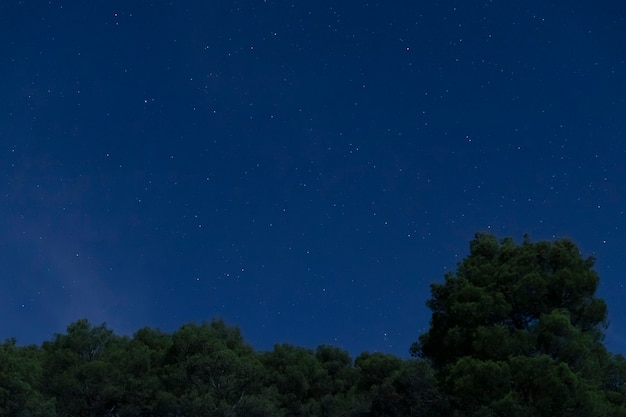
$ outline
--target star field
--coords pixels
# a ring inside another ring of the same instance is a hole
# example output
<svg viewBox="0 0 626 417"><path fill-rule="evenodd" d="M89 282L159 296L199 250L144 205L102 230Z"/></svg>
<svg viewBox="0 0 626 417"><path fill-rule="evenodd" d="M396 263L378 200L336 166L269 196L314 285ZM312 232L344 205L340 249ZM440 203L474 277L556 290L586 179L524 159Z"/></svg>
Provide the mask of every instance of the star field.
<svg viewBox="0 0 626 417"><path fill-rule="evenodd" d="M241 328L245 338L258 350L283 342L310 347L329 343L352 352L381 351L407 356L409 346L428 325L429 283L439 281L468 253L468 242L478 230L518 240L527 232L533 240L571 237L586 255L595 255L601 280L599 295L608 302L611 324L606 339L609 349L626 353L623 250L626 245L626 24L626 8L620 2L532 1L523 3L442 1L433 4L319 1L310 3L250 0L227 2L83 3L7 1L0 5L2 57L0 121L1 228L0 337L17 337L19 343L40 343L79 318L108 323L118 334L130 334L145 325L171 331L183 323L220 317Z"/></svg>

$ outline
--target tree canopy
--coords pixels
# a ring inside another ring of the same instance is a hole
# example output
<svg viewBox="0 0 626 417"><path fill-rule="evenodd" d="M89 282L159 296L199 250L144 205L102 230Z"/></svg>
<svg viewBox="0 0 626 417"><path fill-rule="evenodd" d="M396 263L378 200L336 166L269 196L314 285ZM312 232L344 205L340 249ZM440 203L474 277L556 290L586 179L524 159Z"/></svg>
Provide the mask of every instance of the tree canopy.
<svg viewBox="0 0 626 417"><path fill-rule="evenodd" d="M429 328L409 349L415 358L405 359L379 352L364 352L353 360L345 350L324 344L313 349L277 343L271 351L259 352L246 343L239 330L220 321L185 324L171 334L144 326L131 337L116 335L106 324L94 325L84 318L69 325L65 334L58 334L40 346L18 346L15 339L7 339L0 347L0 415L8 417L185 417L208 416L231 417L405 417L440 416L469 417L626 416L626 358L608 352L602 342L607 324L607 305L595 295L599 281L592 258L584 258L572 240L531 242L527 236L520 245L509 238L499 240L490 234L477 234L470 244L470 254L440 283L432 284L428 306L433 311Z"/></svg>
<svg viewBox="0 0 626 417"><path fill-rule="evenodd" d="M607 305L595 295L599 282L592 257L584 258L574 243L566 239L532 242L527 236L519 246L509 237L499 241L493 235L478 233L470 244L470 253L458 266L456 272L447 273L444 284L431 284L432 298L426 303L432 311L430 327L410 349L414 355L431 361L437 372L442 391L448 394L451 402L464 416L505 415L536 416L563 416L586 415L591 416L626 415L623 400L624 387L610 383L624 359L609 354L602 343L607 323Z"/></svg>

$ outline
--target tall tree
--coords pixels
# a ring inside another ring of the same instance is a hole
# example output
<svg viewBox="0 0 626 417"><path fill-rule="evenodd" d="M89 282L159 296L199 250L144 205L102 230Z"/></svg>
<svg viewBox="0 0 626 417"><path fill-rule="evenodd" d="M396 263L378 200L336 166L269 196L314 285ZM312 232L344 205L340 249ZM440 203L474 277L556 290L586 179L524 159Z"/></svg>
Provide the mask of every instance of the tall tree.
<svg viewBox="0 0 626 417"><path fill-rule="evenodd" d="M105 324L93 327L85 318L68 325L67 334L57 334L53 340L43 344L44 381L43 390L46 395L56 399L56 408L58 416L71 416L88 417L105 414L117 406L121 394L119 386L115 385L115 367L108 355L108 348L117 338Z"/></svg>
<svg viewBox="0 0 626 417"><path fill-rule="evenodd" d="M172 344L165 358L165 370L168 375L165 381L165 385L170 393L177 397L179 406L177 414L184 415L210 415L218 417L227 417L245 415L269 415L264 408L266 404L257 397L263 385L263 369L260 361L250 346L244 341L238 328L227 326L222 320L215 320L210 323L184 325L172 335Z"/></svg>
<svg viewBox="0 0 626 417"><path fill-rule="evenodd" d="M509 409L509 415L530 416L558 416L575 415L585 409L588 415L625 415L624 410L615 404L621 401L622 385L608 389L614 394L607 395L606 380L615 361L611 359L602 343L607 321L607 308L604 301L594 296L600 279L593 268L594 258L582 258L579 250L571 240L562 239L551 242L533 242L526 236L519 246L510 237L499 241L493 235L478 233L470 244L470 254L459 264L455 273L448 273L443 284L431 284L432 298L426 303L433 312L429 331L421 335L411 349L414 355L431 360L439 372L444 391L451 395L452 401L462 416L495 416Z"/></svg>

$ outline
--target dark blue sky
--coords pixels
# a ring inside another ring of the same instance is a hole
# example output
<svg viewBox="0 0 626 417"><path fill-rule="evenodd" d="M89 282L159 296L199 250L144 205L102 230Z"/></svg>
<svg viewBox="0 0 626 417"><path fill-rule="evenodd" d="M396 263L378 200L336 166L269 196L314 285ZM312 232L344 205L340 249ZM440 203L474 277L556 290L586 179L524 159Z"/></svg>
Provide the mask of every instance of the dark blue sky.
<svg viewBox="0 0 626 417"><path fill-rule="evenodd" d="M257 349L270 349L274 343L286 342L309 347L330 343L356 353L376 350L407 356L409 346L428 325L429 283L439 281L468 253L468 242L478 230L521 239L525 232L534 240L571 237L586 255L595 255L601 279L600 295L609 303L611 324L606 341L611 350L626 353L623 255L626 244L626 11L623 1L475 1L401 2L328 1L294 2L252 0L248 1L65 2L3 1L0 5L0 124L1 226L0 337L16 336L21 343L40 343L79 318L108 323L118 334L129 334L146 325L170 331L184 323L220 317L242 329L245 338Z"/></svg>

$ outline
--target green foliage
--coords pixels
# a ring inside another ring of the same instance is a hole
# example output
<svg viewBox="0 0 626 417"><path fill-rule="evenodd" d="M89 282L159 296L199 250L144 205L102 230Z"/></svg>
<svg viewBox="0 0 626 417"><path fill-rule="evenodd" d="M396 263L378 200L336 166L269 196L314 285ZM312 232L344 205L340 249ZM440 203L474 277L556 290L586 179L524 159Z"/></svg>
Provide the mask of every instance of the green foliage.
<svg viewBox="0 0 626 417"><path fill-rule="evenodd" d="M166 377L164 381L165 386L178 400L178 411L184 415L206 415L223 416L238 415L246 409L254 409L256 413L263 413L260 409L262 402L254 399L254 395L261 390L263 382L263 371L261 363L251 347L245 343L238 329L226 326L223 321L214 321L209 324L204 323L200 326L193 324L183 325L172 337L172 344L165 358Z"/></svg>
<svg viewBox="0 0 626 417"><path fill-rule="evenodd" d="M0 415L7 417L17 417L25 414L35 417L55 417L54 402L50 399L45 399L41 392L42 366L40 353L34 345L22 348L17 348L15 339L7 339L0 347Z"/></svg>
<svg viewBox="0 0 626 417"><path fill-rule="evenodd" d="M172 336L157 330L146 327L137 331L131 341L125 338L119 340L111 354L111 358L116 367L116 382L122 394L115 411L121 416L150 415L167 415L170 410L169 405L175 402L173 395L164 390L163 383L166 377L163 365L165 356L172 344Z"/></svg>
<svg viewBox="0 0 626 417"><path fill-rule="evenodd" d="M521 416L622 415L624 394L623 369L619 358L611 358L602 344L604 330L607 324L607 308L603 301L594 296L600 280L593 268L594 258L583 258L575 245L569 239L533 243L526 237L521 245L516 245L510 237L499 241L492 235L478 233L470 245L470 255L459 264L456 272L446 274L444 284L431 284L432 297L427 303L433 312L430 329L411 348L413 354L432 361L436 368L443 393L450 396L449 404L463 416L517 415ZM607 387L607 379L618 382Z"/></svg>
<svg viewBox="0 0 626 417"><path fill-rule="evenodd" d="M356 360L355 364L359 378L357 385L364 405L361 415L383 417L410 416L414 417L427 416L432 416L435 410L443 410L443 405L436 387L435 373L427 362L414 360L404 361L391 355L379 353L366 353L361 354Z"/></svg>
<svg viewBox="0 0 626 417"><path fill-rule="evenodd" d="M45 395L56 399L56 408L58 416L84 416L101 415L114 408L120 395L119 388L112 383L114 374L113 364L107 358L109 346L116 338L111 330L107 328L105 324L94 327L86 320L80 320L68 326L66 335L57 334L53 341L43 343L43 350L44 359L43 390Z"/></svg>
<svg viewBox="0 0 626 417"><path fill-rule="evenodd" d="M360 377L358 385L361 390L368 390L373 386L384 380L400 369L402 365L402 360L390 354L363 352L355 361L355 365L359 372Z"/></svg>
<svg viewBox="0 0 626 417"><path fill-rule="evenodd" d="M599 282L591 258L583 259L575 245L567 240L533 243L527 238L518 246L510 238L499 241L491 235L478 234L470 245L470 255L459 264L456 272L447 274L443 284L432 284L432 299L427 302L433 312L430 329L410 348L419 359L404 360L389 354L364 352L353 361L347 351L325 344L313 350L280 343L270 352L255 352L244 340L239 330L218 320L200 324L187 323L171 334L145 327L130 337L118 337L105 324L94 326L84 319L70 324L65 334L58 334L41 346L18 347L12 338L0 345L0 417L187 417L206 416L229 417L540 417L626 417L626 358L608 353L602 343L607 311L605 303L594 295Z"/></svg>
<svg viewBox="0 0 626 417"><path fill-rule="evenodd" d="M305 416L314 415L318 405L314 400L313 386L317 386L325 371L311 350L287 344L275 345L273 351L263 354L261 360L267 372L267 382L270 387L278 407L284 415L295 416Z"/></svg>

